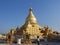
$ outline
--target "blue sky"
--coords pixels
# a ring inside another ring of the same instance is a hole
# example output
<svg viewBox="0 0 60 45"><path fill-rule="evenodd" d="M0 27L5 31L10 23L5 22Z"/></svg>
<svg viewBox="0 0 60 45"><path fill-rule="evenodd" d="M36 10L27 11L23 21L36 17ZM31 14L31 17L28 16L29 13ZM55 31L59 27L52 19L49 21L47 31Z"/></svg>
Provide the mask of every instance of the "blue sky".
<svg viewBox="0 0 60 45"><path fill-rule="evenodd" d="M38 24L43 27L43 26L48 25L53 31L57 31L60 32L60 0L0 0L0 33L8 33L13 26L15 30L15 28L18 26L18 27L22 26L25 22L26 17L28 16L30 5L32 6L33 12L35 16L37 19Z"/></svg>

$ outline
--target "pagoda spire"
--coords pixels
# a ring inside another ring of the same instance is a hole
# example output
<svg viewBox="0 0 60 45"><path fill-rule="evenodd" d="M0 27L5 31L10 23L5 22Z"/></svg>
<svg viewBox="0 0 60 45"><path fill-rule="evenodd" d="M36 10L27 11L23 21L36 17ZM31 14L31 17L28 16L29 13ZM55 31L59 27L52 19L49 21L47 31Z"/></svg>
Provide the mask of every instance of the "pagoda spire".
<svg viewBox="0 0 60 45"><path fill-rule="evenodd" d="M34 15L31 7L30 6L28 17L26 18L26 22L35 23L36 23L36 19Z"/></svg>

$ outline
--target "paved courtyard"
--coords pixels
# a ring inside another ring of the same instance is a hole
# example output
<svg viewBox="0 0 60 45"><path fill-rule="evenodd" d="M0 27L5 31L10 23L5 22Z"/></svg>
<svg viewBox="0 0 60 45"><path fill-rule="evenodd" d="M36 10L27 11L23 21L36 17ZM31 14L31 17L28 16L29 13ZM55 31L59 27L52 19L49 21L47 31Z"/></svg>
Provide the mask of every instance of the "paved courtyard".
<svg viewBox="0 0 60 45"><path fill-rule="evenodd" d="M60 45L60 42L48 42L48 45ZM20 45L18 44L0 44L1 45ZM41 42L40 45L47 45L47 43ZM36 44L19 44L22 45L38 45Z"/></svg>

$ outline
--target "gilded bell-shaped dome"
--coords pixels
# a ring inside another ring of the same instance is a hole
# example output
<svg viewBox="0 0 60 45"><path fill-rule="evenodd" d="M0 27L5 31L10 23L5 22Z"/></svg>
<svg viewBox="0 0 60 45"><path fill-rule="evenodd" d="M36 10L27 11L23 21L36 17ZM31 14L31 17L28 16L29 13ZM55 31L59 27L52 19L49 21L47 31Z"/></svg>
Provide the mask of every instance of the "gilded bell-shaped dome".
<svg viewBox="0 0 60 45"><path fill-rule="evenodd" d="M35 23L36 23L36 19L32 11L32 8L29 9L29 14L27 18L26 17L26 22Z"/></svg>

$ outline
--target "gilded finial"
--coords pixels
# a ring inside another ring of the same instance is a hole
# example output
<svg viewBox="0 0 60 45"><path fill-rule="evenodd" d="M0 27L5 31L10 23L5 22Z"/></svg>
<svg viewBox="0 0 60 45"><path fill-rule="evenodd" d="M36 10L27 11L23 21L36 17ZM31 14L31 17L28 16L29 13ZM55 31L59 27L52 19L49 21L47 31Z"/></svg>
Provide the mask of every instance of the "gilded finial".
<svg viewBox="0 0 60 45"><path fill-rule="evenodd" d="M32 3L30 3L30 11L32 11Z"/></svg>

